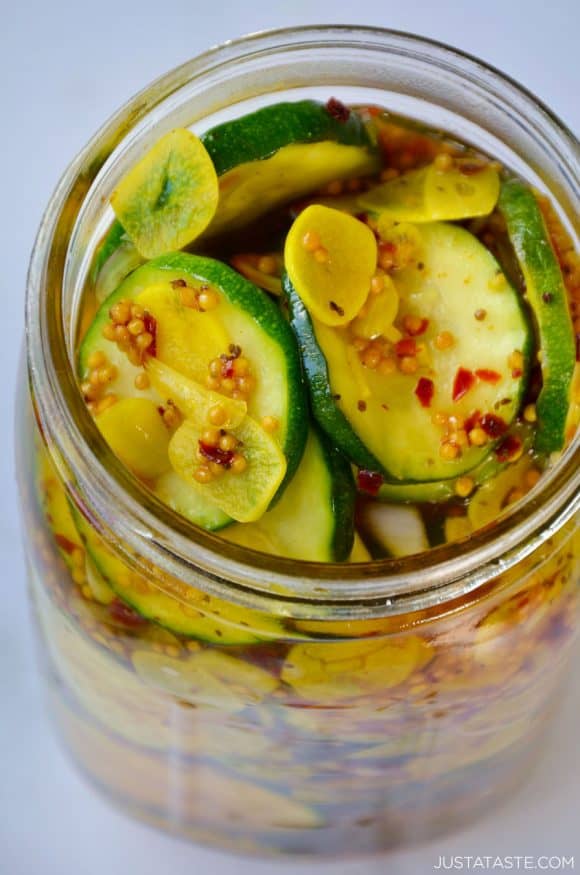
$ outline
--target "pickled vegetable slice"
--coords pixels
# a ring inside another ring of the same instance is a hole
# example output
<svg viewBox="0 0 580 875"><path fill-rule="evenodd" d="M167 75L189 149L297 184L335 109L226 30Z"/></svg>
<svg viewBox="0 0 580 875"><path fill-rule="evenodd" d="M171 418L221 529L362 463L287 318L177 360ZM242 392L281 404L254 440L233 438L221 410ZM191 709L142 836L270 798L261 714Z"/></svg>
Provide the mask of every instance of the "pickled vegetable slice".
<svg viewBox="0 0 580 875"><path fill-rule="evenodd" d="M368 295L377 260L377 244L372 231L363 223L343 212L319 205L312 205L302 211L291 227L286 240L284 256L286 269L294 287L313 316L325 325L335 326L344 325L353 319L362 307Z"/></svg>
<svg viewBox="0 0 580 875"><path fill-rule="evenodd" d="M247 400L249 414L259 422L265 417L276 424L274 437L286 456L287 474L280 491L292 476L301 458L307 434L306 402L302 372L294 335L277 306L269 297L230 268L214 260L184 253L174 253L147 263L133 272L100 308L84 338L79 351L79 373L81 380L86 380L90 372L89 364L94 353L103 352L116 375L109 388L118 397L145 397L163 405L168 399L153 386L137 390L135 383L143 372L143 366L134 365L117 345L103 335L110 318L109 313L121 301L133 301L140 296L156 312L156 353L160 353L175 370L187 370L186 376L197 376L200 383L208 380L210 363L225 355L224 368L229 371L237 354L248 362L252 384ZM215 308L204 312L181 303L181 296L185 293L187 302L203 290L215 292ZM161 356L157 355L144 358L145 368ZM223 396L225 406L229 405L228 397Z"/></svg>
<svg viewBox="0 0 580 875"><path fill-rule="evenodd" d="M200 425L209 425L208 416L214 408L218 408L221 414L220 425L224 428L230 428L238 426L244 418L247 412L247 405L245 401L228 397L207 388L203 385L187 378L156 358L150 358L146 363L146 370L153 386L163 400L175 405L185 417L192 419Z"/></svg>
<svg viewBox="0 0 580 875"><path fill-rule="evenodd" d="M513 178L502 185L499 206L506 220L509 235L524 277L527 299L533 311L538 330L541 353L541 368L543 384L536 405L538 421L534 444L537 450L548 454L563 448L566 438L566 428L576 356L575 337L562 274L538 203L533 193L526 185Z"/></svg>
<svg viewBox="0 0 580 875"><path fill-rule="evenodd" d="M250 522L258 519L267 509L284 478L287 466L285 458L276 440L247 415L240 424L228 431L239 441L245 468L238 472L233 451L223 451L218 448L206 447L203 428L190 419L186 419L173 435L169 447L169 459L174 470L185 482L238 522ZM199 450L208 460L223 467L224 472L203 483L196 474L200 470Z"/></svg>
<svg viewBox="0 0 580 875"><path fill-rule="evenodd" d="M87 552L105 581L121 600L132 607L139 615L178 635L228 645L240 645L273 638L277 640L284 637L284 631L278 619L207 595L176 579L165 575L161 578L149 579L126 563L108 546L77 508L73 507L72 511L75 524Z"/></svg>
<svg viewBox="0 0 580 875"><path fill-rule="evenodd" d="M346 560L353 550L355 562L359 556L367 555L360 541L354 551L354 512L355 486L349 465L339 453L315 432L311 430L304 455L297 472L279 502L255 523L230 527L224 534L225 539L246 547L280 556L304 560L326 562Z"/></svg>
<svg viewBox="0 0 580 875"><path fill-rule="evenodd" d="M303 698L313 702L329 703L342 701L388 690L405 682L412 674L425 666L433 658L433 647L426 641L415 634L389 639L381 638L353 641L299 643L291 648L282 670L281 679Z"/></svg>
<svg viewBox="0 0 580 875"><path fill-rule="evenodd" d="M170 469L168 453L170 434L163 422L156 404L148 399L128 398L119 401L96 417L96 423L112 450L131 471L139 477L148 480L154 479Z"/></svg>
<svg viewBox="0 0 580 875"><path fill-rule="evenodd" d="M462 228L439 223L420 225L422 260L396 272L395 281L400 298L399 314L395 324L407 335L398 343L383 346L390 370L368 366L348 329L329 327L311 315L287 276L285 283L293 327L299 340L315 418L344 453L361 468L380 473L388 482L405 481L426 482L453 478L475 467L487 455L500 435L505 433L518 412L526 382L532 337L518 294L506 281L498 292L494 285L500 266L478 240ZM481 421L484 433L471 441L468 434ZM420 336L412 336L405 326L420 322ZM450 421L464 443L455 448ZM412 370L402 367L409 358Z"/></svg>
<svg viewBox="0 0 580 875"><path fill-rule="evenodd" d="M135 650L132 656L132 663L138 675L147 685L194 705L214 707L224 711L233 712L261 701L278 686L278 681L272 674L257 666L217 650L203 650L191 655L186 659L178 659L147 650Z"/></svg>
<svg viewBox="0 0 580 875"><path fill-rule="evenodd" d="M206 312L201 308L184 305L181 287L174 287L170 282L153 284L136 296L135 302L154 318L156 327L155 340L155 357L186 376L204 384L208 374L208 363L226 350L229 343L228 336L215 311ZM200 296L202 284L196 284L191 290L191 294Z"/></svg>
<svg viewBox="0 0 580 875"><path fill-rule="evenodd" d="M202 138L219 175L219 207L207 233L213 235L231 231L284 203L304 196L332 181L374 172L379 167L378 154L360 117L354 112L341 105L341 118L337 117L331 106L311 100L275 104L217 126L206 133Z"/></svg>
<svg viewBox="0 0 580 875"><path fill-rule="evenodd" d="M125 229L141 255L148 259L186 246L203 232L215 214L218 202L218 179L212 160L202 142L188 129L176 129L163 136L123 178L112 195L111 202L117 218Z"/></svg>
<svg viewBox="0 0 580 875"><path fill-rule="evenodd" d="M458 220L487 215L492 212L498 200L500 185L498 171L488 164L467 159L455 159L444 170L435 162L423 168L405 173L366 192L358 198L360 205L379 213L390 219L403 222L425 222Z"/></svg>

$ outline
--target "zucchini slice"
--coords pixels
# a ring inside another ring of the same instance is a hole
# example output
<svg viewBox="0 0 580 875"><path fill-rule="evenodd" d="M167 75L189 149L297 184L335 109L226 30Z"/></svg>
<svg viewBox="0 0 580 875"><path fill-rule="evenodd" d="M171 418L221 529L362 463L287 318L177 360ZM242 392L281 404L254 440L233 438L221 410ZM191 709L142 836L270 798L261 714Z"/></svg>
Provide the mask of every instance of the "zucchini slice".
<svg viewBox="0 0 580 875"><path fill-rule="evenodd" d="M160 397L153 386L141 391L135 388L135 379L142 369L133 365L114 343L103 338L103 330L108 321L111 308L121 300L156 300L150 291L162 288L166 290L162 308L151 313L157 320L157 330L163 342L158 348L171 360L164 362L177 370L181 369L187 377L201 380L210 363L197 357L202 346L208 360L228 352L229 344L239 347L250 364L256 385L248 401L248 414L259 422L265 417L273 417L278 427L274 435L287 460L286 474L278 491L279 496L292 477L300 461L307 437L307 409L300 361L293 333L275 303L263 292L226 265L209 258L183 253L174 253L151 261L134 271L99 309L80 347L78 367L81 380L87 379L91 354L98 351L104 352L109 363L115 366L117 374L109 388L120 398L135 397L148 398L164 405L168 399ZM180 295L184 283L194 291L209 286L218 294L219 303L216 309L203 313L182 305ZM195 508L199 502L186 502L181 489L180 496L170 503L175 506ZM201 513L200 520L213 515L215 508L209 514Z"/></svg>
<svg viewBox="0 0 580 875"><path fill-rule="evenodd" d="M538 203L532 191L522 183L514 179L503 183L498 205L505 218L509 236L519 262L526 286L526 296L534 315L539 336L543 385L536 403L537 421L535 448L540 452L549 453L561 450L565 443L567 422L576 356L574 333L563 277Z"/></svg>
<svg viewBox="0 0 580 875"><path fill-rule="evenodd" d="M423 322L416 373L404 373L398 368L387 374L363 365L349 329L328 327L311 317L286 275L284 282L293 327L298 339L309 386L314 417L340 448L357 466L377 472L390 482L423 482L451 479L475 467L485 458L494 440L508 428L518 412L525 385L532 342L530 330L517 292L506 282L496 291L499 265L486 248L470 233L459 227L441 223L419 225L421 258L396 273L395 281L400 300L398 321L403 329L407 315ZM474 415L488 427L486 445L464 445L452 459L441 452L447 431L433 416L438 413L468 422ZM452 342L442 347L438 339L445 332ZM401 353L398 343L391 348L394 361ZM402 345L414 345L414 338L403 338ZM423 380L428 383L429 393L423 398Z"/></svg>
<svg viewBox="0 0 580 875"><path fill-rule="evenodd" d="M394 503L433 503L444 502L456 497L456 479L419 483L384 483L379 487L377 498L382 501ZM468 473L475 486L479 486L494 478L513 464L509 458L502 461L502 454L498 454L493 450L487 454L482 462ZM533 437L533 431L529 426L516 422L508 431L504 440L516 441L515 447L518 443L522 453L526 452L531 448Z"/></svg>
<svg viewBox="0 0 580 875"><path fill-rule="evenodd" d="M379 159L362 119L353 111L342 107L343 112L338 119L330 103L326 105L309 99L297 102L285 102L266 107L213 128L201 138L212 159L219 178L219 206L207 233L213 235L233 230L284 203L304 196L337 178L342 179L372 173L379 169Z"/></svg>
<svg viewBox="0 0 580 875"><path fill-rule="evenodd" d="M298 470L280 501L259 520L252 524L231 526L223 535L224 539L255 550L296 559L321 562L344 561L349 558L354 544L354 509L356 493L353 477L348 463L341 454L313 429L311 429L304 454Z"/></svg>
<svg viewBox="0 0 580 875"><path fill-rule="evenodd" d="M122 601L129 605L141 616L176 634L225 645L241 645L283 636L283 629L277 619L228 603L199 591L170 577L163 579L163 584L153 584L123 563L107 546L81 513L71 505L75 525L89 557L106 583Z"/></svg>

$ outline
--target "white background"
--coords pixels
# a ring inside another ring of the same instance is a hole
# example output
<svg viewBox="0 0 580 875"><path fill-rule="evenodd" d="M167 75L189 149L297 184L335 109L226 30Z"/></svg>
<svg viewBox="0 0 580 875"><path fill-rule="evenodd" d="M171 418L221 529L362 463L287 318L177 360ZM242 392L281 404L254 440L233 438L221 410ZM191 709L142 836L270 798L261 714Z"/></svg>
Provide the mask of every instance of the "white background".
<svg viewBox="0 0 580 875"><path fill-rule="evenodd" d="M12 457L13 386L22 329L22 308L27 261L42 210L67 163L108 115L151 79L219 41L268 27L322 22L371 24L409 30L445 41L484 58L522 82L549 104L577 134L580 130L579 0L464 0L347 1L343 0L205 0L150 2L146 0L75 0L11 0L0 7L1 183L0 229L2 302L0 360L5 390L0 396L0 559L0 875L187 875L191 873L321 875L430 872L441 854L576 855L576 868L580 870L580 751L578 724L580 709L580 670L571 685L543 760L520 795L478 826L446 840L385 858L328 864L255 862L194 848L135 823L110 808L80 781L58 748L45 717L34 662L19 541Z"/></svg>

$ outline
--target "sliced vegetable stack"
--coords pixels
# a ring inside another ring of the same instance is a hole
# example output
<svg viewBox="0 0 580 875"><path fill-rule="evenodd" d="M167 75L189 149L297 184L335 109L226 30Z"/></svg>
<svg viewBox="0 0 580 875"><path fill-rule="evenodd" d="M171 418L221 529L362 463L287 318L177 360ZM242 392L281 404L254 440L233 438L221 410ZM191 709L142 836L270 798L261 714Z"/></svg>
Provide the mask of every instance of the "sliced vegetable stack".
<svg viewBox="0 0 580 875"><path fill-rule="evenodd" d="M239 546L295 559L326 562L409 555L491 524L506 507L532 489L574 432L576 345L565 278L534 192L486 157L428 132L404 133L405 151L384 138L384 114L330 100L275 104L220 125L199 138L182 128L167 132L122 179L110 202L117 217L96 256L87 298L96 311L80 342L78 362L81 391L100 431L117 457L175 513ZM129 577L120 592L108 560L92 545L94 567L117 595L146 617L167 609L157 598L132 592Z"/></svg>

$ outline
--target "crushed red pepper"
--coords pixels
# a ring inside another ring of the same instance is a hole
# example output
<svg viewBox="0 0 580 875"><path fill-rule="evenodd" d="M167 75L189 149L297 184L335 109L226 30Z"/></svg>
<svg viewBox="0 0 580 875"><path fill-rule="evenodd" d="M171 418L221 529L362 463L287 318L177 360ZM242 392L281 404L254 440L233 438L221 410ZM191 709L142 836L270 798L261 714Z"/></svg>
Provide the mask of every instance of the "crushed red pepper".
<svg viewBox="0 0 580 875"><path fill-rule="evenodd" d="M500 373L494 370L482 368L475 370L475 374L477 378L484 382L495 384L501 381L502 377Z"/></svg>
<svg viewBox="0 0 580 875"><path fill-rule="evenodd" d="M383 476L378 472L365 469L359 469L357 476L357 483L359 490L368 494L375 496L377 495L384 480Z"/></svg>
<svg viewBox="0 0 580 875"><path fill-rule="evenodd" d="M492 413L485 413L479 420L479 425L488 436L495 439L499 437L505 433L508 427L507 424L503 418Z"/></svg>
<svg viewBox="0 0 580 875"><path fill-rule="evenodd" d="M415 394L422 406L426 408L430 407L434 394L434 384L432 380L422 376L419 380L415 389Z"/></svg>
<svg viewBox="0 0 580 875"><path fill-rule="evenodd" d="M496 448L495 451L496 456L500 462L506 462L513 458L520 450L522 446L521 440L517 437L513 435L507 435Z"/></svg>
<svg viewBox="0 0 580 875"><path fill-rule="evenodd" d="M208 444L200 440L198 443L201 454L208 460L222 466L227 469L231 466L235 454L233 450L223 450L219 447Z"/></svg>
<svg viewBox="0 0 580 875"><path fill-rule="evenodd" d="M404 338L396 343L395 348L396 355L399 357L414 357L417 353L417 348L416 341L412 338Z"/></svg>
<svg viewBox="0 0 580 875"><path fill-rule="evenodd" d="M472 371L462 367L459 367L454 380L452 396L454 402L460 399L472 388L476 381L475 376Z"/></svg>
<svg viewBox="0 0 580 875"><path fill-rule="evenodd" d="M350 116L350 109L343 103L336 98L332 97L327 101L326 106L327 111L337 122L346 123Z"/></svg>

